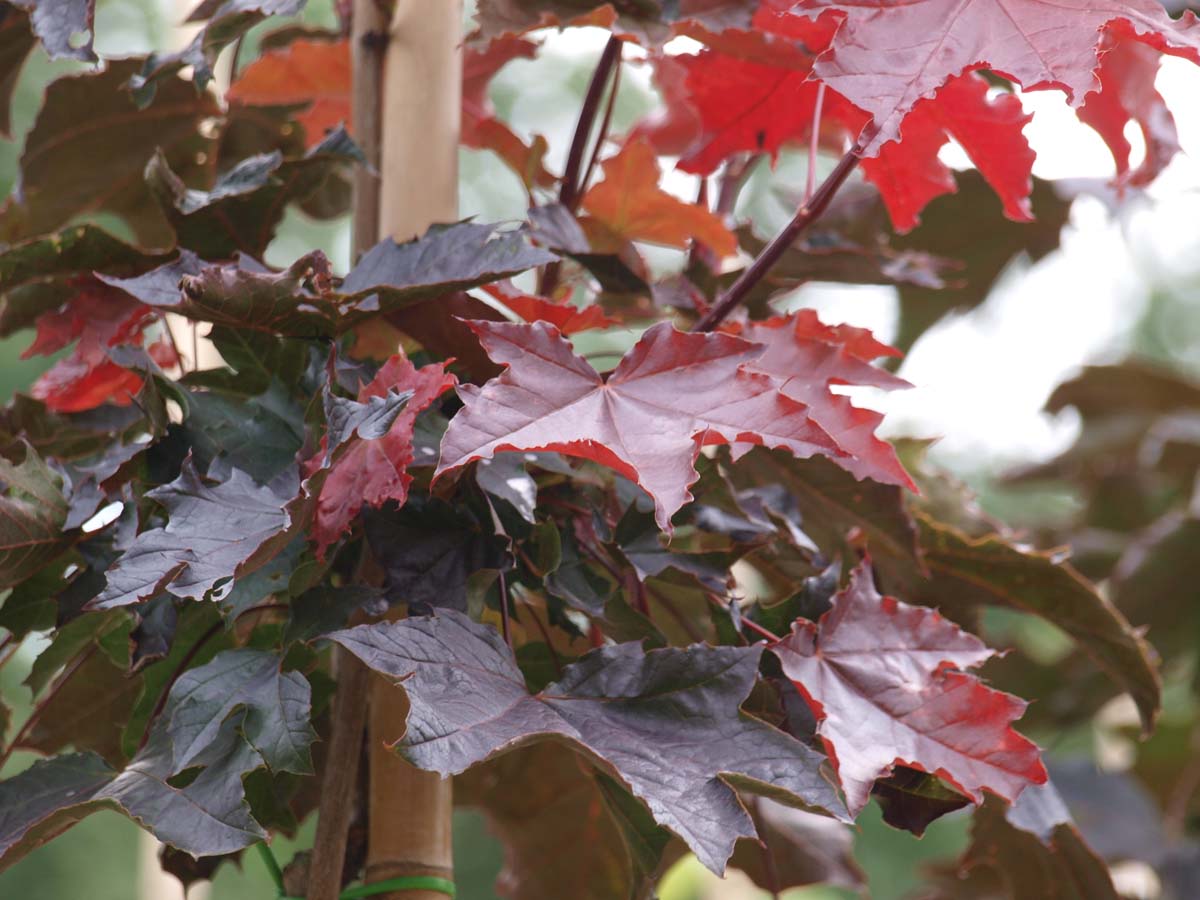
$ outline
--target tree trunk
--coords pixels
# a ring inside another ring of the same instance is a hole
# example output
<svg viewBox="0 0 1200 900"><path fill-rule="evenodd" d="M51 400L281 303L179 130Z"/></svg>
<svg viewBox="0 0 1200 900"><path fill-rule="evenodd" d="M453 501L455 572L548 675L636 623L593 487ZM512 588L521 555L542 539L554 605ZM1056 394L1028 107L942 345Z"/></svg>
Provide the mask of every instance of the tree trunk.
<svg viewBox="0 0 1200 900"><path fill-rule="evenodd" d="M382 96L379 219L379 232L402 242L417 236L433 223L457 219L457 161L461 98L462 0L396 0L385 53ZM452 782L416 769L385 746L402 736L408 705L402 691L377 675L371 688L368 730L370 770L367 882L375 882L414 874L452 878ZM397 900L445 900L444 895L433 891L407 890L386 895Z"/></svg>

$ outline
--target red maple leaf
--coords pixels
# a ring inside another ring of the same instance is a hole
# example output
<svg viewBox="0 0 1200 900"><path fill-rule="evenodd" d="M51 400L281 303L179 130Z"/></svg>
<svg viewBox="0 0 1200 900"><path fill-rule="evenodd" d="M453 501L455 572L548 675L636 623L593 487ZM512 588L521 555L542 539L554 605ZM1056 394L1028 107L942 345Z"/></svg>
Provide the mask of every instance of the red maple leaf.
<svg viewBox="0 0 1200 900"><path fill-rule="evenodd" d="M736 239L719 217L703 206L686 202L662 190L659 185L660 169L655 151L647 139L635 138L626 143L619 153L603 162L604 179L589 189L580 203L583 209L617 235L629 240L637 240L680 248L687 247L691 239L696 239L719 255L730 255L738 249Z"/></svg>
<svg viewBox="0 0 1200 900"><path fill-rule="evenodd" d="M1173 21L1156 0L873 0L798 0L796 13L841 23L830 46L813 65L815 74L873 118L875 130L865 143L864 156L875 156L885 143L902 138L905 118L922 99L930 97L950 78L973 69L989 68L1029 89L1063 89L1074 106L1083 105L1087 93L1100 87L1095 73L1102 30L1107 25L1120 34L1200 63L1200 21L1190 12Z"/></svg>
<svg viewBox="0 0 1200 900"><path fill-rule="evenodd" d="M496 38L481 49L469 45L465 50L463 71L461 141L465 146L490 150L498 155L522 180L528 189L536 185L546 187L555 183L555 178L544 166L544 158L547 148L544 138L535 137L532 142L526 142L497 117L488 96L488 86L493 78L505 65L516 59L530 59L536 56L538 44L522 37L509 35Z"/></svg>
<svg viewBox="0 0 1200 900"><path fill-rule="evenodd" d="M319 495L313 535L320 556L348 530L364 504L376 508L391 500L403 505L412 479L407 470L413 459L413 428L417 415L432 404L434 400L457 383L456 377L444 371L447 363L431 364L418 369L402 354L396 354L383 365L371 382L359 389L358 402L385 396L391 391L413 391L412 397L393 422L387 434L376 440L357 439L332 466ZM306 465L308 475L320 466L325 453L324 439L322 448Z"/></svg>
<svg viewBox="0 0 1200 900"><path fill-rule="evenodd" d="M304 128L307 142L311 147L320 142L328 130L342 123L351 131L351 60L348 40L329 41L298 39L283 47L269 50L244 68L226 94L227 100L258 106L307 104L307 108L295 117Z"/></svg>
<svg viewBox="0 0 1200 900"><path fill-rule="evenodd" d="M525 325L476 321L469 323L493 361L508 368L481 388L465 384L458 389L465 406L451 421L441 446L441 459L435 478L478 459L491 459L496 452L549 450L597 461L638 483L654 499L659 527L669 531L671 516L692 498L688 488L697 478L695 463L702 445L743 442L785 449L800 457L844 454L825 432L811 420L806 407L778 390L776 379L743 366L764 348L728 334L681 333L667 322L652 326L606 378L576 354L557 328L543 322Z"/></svg>
<svg viewBox="0 0 1200 900"><path fill-rule="evenodd" d="M1047 777L1037 746L1010 728L1027 706L1023 700L987 687L975 677L958 670L976 667L995 654L981 641L933 611L877 594L866 562L852 573L848 588L833 597L832 608L815 623L799 618L787 637L771 645L787 676L797 687L819 720L818 731L842 782L850 811L855 814L865 806L874 780L901 764L937 775L979 803L985 789L1013 801L1028 785L1045 783Z"/></svg>
<svg viewBox="0 0 1200 900"><path fill-rule="evenodd" d="M658 61L661 81L674 105L668 114L652 123L643 131L662 152L680 152L682 170L708 175L733 154L744 151L777 154L783 144L809 140L814 125L819 84L805 70L767 65L709 50L694 56L667 57ZM1016 96L998 92L991 97L985 80L971 73L949 80L934 98L920 102L904 122L904 140L886 145L877 157L863 160L864 176L878 187L897 230L906 231L918 224L920 211L934 198L957 189L953 173L939 158L939 151L952 138L957 140L1001 198L1007 216L1020 222L1031 219L1029 200L1034 155L1021 131L1029 120ZM840 152L862 129L870 117L836 92L827 91L821 109L821 143Z"/></svg>
<svg viewBox="0 0 1200 900"><path fill-rule="evenodd" d="M567 300L560 302L523 293L508 281L484 286L484 290L507 308L527 322L545 321L555 326L565 336L592 329L610 327L620 323L616 320L606 315L601 307L595 305L579 308Z"/></svg>
<svg viewBox="0 0 1200 900"><path fill-rule="evenodd" d="M1110 148L1117 166L1117 185L1145 186L1181 151L1175 120L1155 86L1161 54L1148 45L1129 39L1123 39L1108 31L1101 45L1103 53L1098 73L1101 89L1087 95L1085 102L1078 110L1078 118L1097 132ZM1143 133L1146 149L1144 161L1135 171L1130 168L1131 145L1125 136L1125 127L1134 121Z"/></svg>
<svg viewBox="0 0 1200 900"><path fill-rule="evenodd" d="M62 308L44 313L37 318L35 342L22 354L22 358L54 353L77 341L71 352L39 377L30 390L31 395L56 411L75 412L91 409L106 402L127 406L142 386L140 375L119 366L108 357L107 349L120 344L142 344L144 328L156 318L153 310L122 291L88 277L77 281L78 292ZM163 364L172 364L174 360L166 345L150 348Z"/></svg>
<svg viewBox="0 0 1200 900"><path fill-rule="evenodd" d="M879 356L900 356L899 351L875 340L868 330L846 325L825 326L813 310L799 310L795 315L735 326L742 338L765 345L765 351L745 367L779 378L782 393L808 406L810 417L848 454L833 460L860 479L868 478L917 490L891 445L873 434L884 417L875 411L854 406L846 396L832 392L832 385L858 385L890 390L912 387L909 383L869 363Z"/></svg>

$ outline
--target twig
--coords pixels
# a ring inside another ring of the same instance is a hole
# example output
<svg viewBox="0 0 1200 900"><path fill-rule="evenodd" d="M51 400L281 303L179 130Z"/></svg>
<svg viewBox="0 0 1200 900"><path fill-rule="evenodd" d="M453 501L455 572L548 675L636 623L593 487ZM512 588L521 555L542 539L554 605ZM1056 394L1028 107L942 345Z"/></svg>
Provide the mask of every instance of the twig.
<svg viewBox="0 0 1200 900"><path fill-rule="evenodd" d="M342 878L350 825L354 810L357 780L366 723L370 680L369 670L350 652L339 646L334 649L334 663L337 680L337 687L333 705L330 741L321 794L306 897L310 900L336 900L342 887Z"/></svg>
<svg viewBox="0 0 1200 900"><path fill-rule="evenodd" d="M594 121L610 74L621 58L622 40L611 35L601 55L584 98L568 155L560 190L559 202L574 212L583 186L579 179L580 170Z"/></svg>
<svg viewBox="0 0 1200 900"><path fill-rule="evenodd" d="M504 571L498 571L500 591L500 605L502 632L503 637L507 646L512 649L512 642L510 624L509 595L506 577Z"/></svg>
<svg viewBox="0 0 1200 900"><path fill-rule="evenodd" d="M604 114L593 147L588 163L583 175L578 184L577 193L580 197L590 182L599 158L600 153L609 132L614 111L616 98L620 87L621 75L621 65L614 65L612 79Z"/></svg>
<svg viewBox="0 0 1200 900"><path fill-rule="evenodd" d="M826 88L825 82L820 82L817 89L817 93L815 101L809 152L806 188L804 199L806 204L811 200L816 186L816 172L819 149L820 128Z"/></svg>
<svg viewBox="0 0 1200 900"><path fill-rule="evenodd" d="M580 180L580 170L605 87L614 68L619 72L622 43L617 37L611 35L600 57L584 98L569 151L559 192L559 202L573 213L576 209L587 177L591 175L591 163L584 179ZM538 294L549 297L557 285L560 272L560 264L555 262L547 265L542 271L538 286ZM597 148L592 157L593 164L607 130L607 115L597 142ZM616 91L618 75L614 75L609 114Z"/></svg>
<svg viewBox="0 0 1200 900"><path fill-rule="evenodd" d="M823 214L838 191L859 163L857 144L842 159L808 201L802 205L788 225L766 246L755 260L691 330L699 332L712 331L735 309L739 306L802 233Z"/></svg>

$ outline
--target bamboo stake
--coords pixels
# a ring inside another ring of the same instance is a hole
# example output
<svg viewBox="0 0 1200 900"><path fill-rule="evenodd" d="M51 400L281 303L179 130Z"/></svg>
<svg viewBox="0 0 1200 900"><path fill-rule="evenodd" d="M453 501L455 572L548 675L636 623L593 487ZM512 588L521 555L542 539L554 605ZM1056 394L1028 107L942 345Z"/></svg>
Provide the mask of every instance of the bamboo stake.
<svg viewBox="0 0 1200 900"><path fill-rule="evenodd" d="M379 231L400 241L411 239L435 222L453 222L457 217L457 157L460 122L462 55L462 0L395 0L385 56L382 108L381 176ZM408 710L403 691L377 675L372 682L368 728L370 771L367 882L414 875L429 875L452 879L452 785L450 780L413 768L385 745L401 737ZM423 890L408 890L385 895L393 900L445 900L444 894Z"/></svg>

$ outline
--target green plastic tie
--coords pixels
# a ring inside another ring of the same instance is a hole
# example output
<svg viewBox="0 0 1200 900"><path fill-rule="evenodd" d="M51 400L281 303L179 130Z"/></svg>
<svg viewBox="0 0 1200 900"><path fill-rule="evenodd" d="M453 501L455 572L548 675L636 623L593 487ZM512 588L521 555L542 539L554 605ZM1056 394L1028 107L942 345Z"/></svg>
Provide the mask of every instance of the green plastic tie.
<svg viewBox="0 0 1200 900"><path fill-rule="evenodd" d="M433 876L406 876L348 888L340 893L340 900L355 900L401 890L422 890L439 892L452 899L456 897L456 887L453 881ZM266 843L260 842L256 847L267 868L277 891L277 900L303 900L305 899L286 896L283 880L283 873L271 849Z"/></svg>

